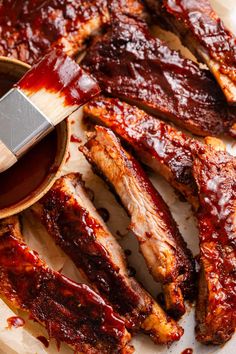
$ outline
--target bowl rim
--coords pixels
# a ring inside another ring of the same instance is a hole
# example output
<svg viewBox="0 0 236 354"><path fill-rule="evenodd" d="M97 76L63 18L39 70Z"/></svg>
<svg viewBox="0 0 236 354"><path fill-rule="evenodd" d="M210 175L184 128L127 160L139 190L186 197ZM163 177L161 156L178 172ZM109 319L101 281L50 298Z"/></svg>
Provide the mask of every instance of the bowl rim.
<svg viewBox="0 0 236 354"><path fill-rule="evenodd" d="M31 192L31 193L21 200L4 208L0 208L0 219L8 217L19 213L23 211L31 206L44 196L50 189L55 182L59 177L61 173L67 157L69 149L70 135L70 125L67 119L56 126L57 134L57 150L55 159L44 180L40 183L38 187ZM0 67L2 63L7 64L21 68L25 73L31 66L17 59L6 57L0 56Z"/></svg>

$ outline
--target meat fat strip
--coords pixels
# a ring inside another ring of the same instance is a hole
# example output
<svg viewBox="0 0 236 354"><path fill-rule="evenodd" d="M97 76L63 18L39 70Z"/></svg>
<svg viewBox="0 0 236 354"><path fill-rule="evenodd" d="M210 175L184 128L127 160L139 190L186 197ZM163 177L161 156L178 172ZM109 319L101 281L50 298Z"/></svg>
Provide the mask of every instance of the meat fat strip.
<svg viewBox="0 0 236 354"><path fill-rule="evenodd" d="M197 338L201 343L223 344L232 337L236 327L236 159L225 152L219 152L209 148L201 153L197 151L193 171L198 187L200 204L200 208L197 216L198 218L200 238L200 259L201 265L198 297L196 311L197 329Z"/></svg>
<svg viewBox="0 0 236 354"><path fill-rule="evenodd" d="M108 129L103 127L97 126L95 136L91 138L82 150L85 155L98 172L102 174L115 190L127 211L131 217L131 223L130 228L136 236L139 242L140 250L144 257L150 272L155 280L162 283L168 309L173 314L177 317L185 312L183 296L187 298L192 296L194 287L193 281L194 275L194 268L191 254L182 238L166 204L146 176L139 165L121 146L115 135Z"/></svg>
<svg viewBox="0 0 236 354"><path fill-rule="evenodd" d="M212 7L209 0L146 0L152 11L157 14L160 23L170 30L179 35L185 45L192 51L194 55L207 65L218 82L229 104L236 104L236 38L225 26Z"/></svg>
<svg viewBox="0 0 236 354"><path fill-rule="evenodd" d="M127 265L123 251L116 240L107 228L104 222L93 206L86 193L86 189L79 174L70 174L59 178L50 191L32 208L34 212L39 218L55 241L75 263L78 268L88 280L102 296L110 302L114 308L126 321L126 326L133 331L142 330L150 335L155 342L165 344L179 339L183 331L173 320L169 318L154 300L140 285L134 278L128 275Z"/></svg>
<svg viewBox="0 0 236 354"><path fill-rule="evenodd" d="M83 61L83 66L95 76L104 92L114 97L118 97L138 106L150 113L172 122L200 136L227 134L231 131L231 135L235 133L232 127L236 119L236 110L228 106L224 96L209 71L200 69L198 65L190 60L182 57L179 52L171 50L165 43L151 35L146 24L142 20L128 16L116 14L113 19L111 27L108 33L94 41Z"/></svg>
<svg viewBox="0 0 236 354"><path fill-rule="evenodd" d="M132 349L126 344L130 340L130 336L126 330L124 322L102 298L86 285L76 283L49 268L39 257L37 253L29 249L23 241L19 220L17 216L0 220L0 294L6 301L15 307L23 310L29 312L31 316L45 326L48 331L49 336L66 343L76 350L77 352L95 354L104 353L110 354L117 353L131 353Z"/></svg>

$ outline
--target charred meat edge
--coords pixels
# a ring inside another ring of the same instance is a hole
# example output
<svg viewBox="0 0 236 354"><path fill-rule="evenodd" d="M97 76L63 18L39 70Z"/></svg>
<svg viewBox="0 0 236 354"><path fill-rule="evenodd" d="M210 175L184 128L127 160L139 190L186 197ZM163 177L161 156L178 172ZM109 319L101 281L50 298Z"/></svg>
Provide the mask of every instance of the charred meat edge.
<svg viewBox="0 0 236 354"><path fill-rule="evenodd" d="M236 120L236 111L234 107L229 107L221 90L208 70L202 70L196 63L182 57L179 52L171 50L166 44L159 39L152 36L145 22L140 19L119 14L113 17L112 26L108 32L94 41L82 62L83 66L97 79L103 91L112 96L119 98L136 105L148 112L167 120L171 121L195 134L204 136L211 135L217 136L223 134L235 134L231 128Z"/></svg>
<svg viewBox="0 0 236 354"><path fill-rule="evenodd" d="M39 0L36 5L32 0L26 1L16 0L2 0L0 7L1 14L0 23L0 29L1 33L0 44L0 55L9 56L21 60L30 64L34 64L53 47L59 47L70 56L74 56L84 48L90 37L104 28L110 20L110 12L108 6L108 1L104 0L61 0L47 1ZM132 13L138 16L143 16L144 9L142 4L137 0L117 0L116 5L117 11L122 12Z"/></svg>
<svg viewBox="0 0 236 354"><path fill-rule="evenodd" d="M183 314L185 310L184 303L184 298L192 298L194 291L194 268L192 256L180 234L176 224L171 215L167 205L148 179L141 167L121 146L115 135L108 129L100 126L96 126L96 135L90 139L82 150L90 163L94 166L96 170L104 176L110 185L114 188L122 203L131 217L131 223L130 228L136 236L139 242L140 250L144 257L150 272L155 280L162 283L166 302L167 310L177 317Z"/></svg>
<svg viewBox="0 0 236 354"><path fill-rule="evenodd" d="M197 305L196 311L197 329L196 327L197 338L200 342L208 344L223 344L232 337L236 327L236 292L235 288L236 278L236 182L236 159L225 152L214 151L211 147L206 150L197 152L194 162L193 172L198 186L200 205L199 211L197 215L198 219L200 240L200 259L201 265Z"/></svg>
<svg viewBox="0 0 236 354"><path fill-rule="evenodd" d="M186 1L180 0L176 1L164 0L146 0L146 2L154 13L157 15L158 21L164 28L170 30L179 36L184 44L189 48L198 59L207 65L218 82L229 104L236 104L236 38L225 26L212 7L208 0L190 0Z"/></svg>
<svg viewBox="0 0 236 354"><path fill-rule="evenodd" d="M92 354L99 353L129 353L133 350L126 344L130 339L130 334L126 331L124 322L102 298L86 285L76 283L49 268L39 257L35 251L30 250L23 241L19 219L16 215L15 216L0 220L0 294L10 305L23 310L29 312L31 317L38 321L45 326L48 331L50 337L55 338L56 340L65 342L79 352Z"/></svg>
<svg viewBox="0 0 236 354"><path fill-rule="evenodd" d="M55 241L74 262L82 273L101 295L109 301L115 309L126 320L126 325L130 330L135 331L140 329L149 334L156 343L169 343L180 338L183 332L181 328L171 319L169 318L154 300L140 285L134 278L128 275L127 265L123 251L116 240L107 228L104 222L93 206L86 193L86 189L79 174L70 174L60 178L54 185L50 191L32 208L34 212L39 218Z"/></svg>

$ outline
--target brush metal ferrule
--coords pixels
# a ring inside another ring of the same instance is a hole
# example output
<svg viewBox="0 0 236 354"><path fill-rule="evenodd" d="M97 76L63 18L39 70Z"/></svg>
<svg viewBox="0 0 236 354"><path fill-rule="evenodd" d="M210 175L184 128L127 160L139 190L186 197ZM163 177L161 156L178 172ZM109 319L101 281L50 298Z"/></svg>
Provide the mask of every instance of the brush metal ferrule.
<svg viewBox="0 0 236 354"><path fill-rule="evenodd" d="M48 119L30 100L22 91L17 88L13 88L0 99L0 105L1 109L0 114L0 141L15 155L17 159L26 152L29 148L35 144L51 131L54 127L52 123Z"/></svg>

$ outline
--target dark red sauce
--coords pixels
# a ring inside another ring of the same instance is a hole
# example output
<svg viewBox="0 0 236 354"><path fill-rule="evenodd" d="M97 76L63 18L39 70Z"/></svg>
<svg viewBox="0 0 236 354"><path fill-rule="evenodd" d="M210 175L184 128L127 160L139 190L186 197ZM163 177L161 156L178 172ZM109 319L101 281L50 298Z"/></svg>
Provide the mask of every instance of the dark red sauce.
<svg viewBox="0 0 236 354"><path fill-rule="evenodd" d="M128 272L130 277L134 277L136 275L136 271L134 267L130 266L128 268Z"/></svg>
<svg viewBox="0 0 236 354"><path fill-rule="evenodd" d="M124 251L126 256L130 256L132 253L133 252L129 249L125 249L125 251Z"/></svg>
<svg viewBox="0 0 236 354"><path fill-rule="evenodd" d="M16 79L5 74L2 74L1 72L0 77L0 97L2 97L14 84L16 80Z"/></svg>
<svg viewBox="0 0 236 354"><path fill-rule="evenodd" d="M167 11L187 26L188 30L190 30L194 37L200 42L202 46L206 48L213 59L217 60L220 65L220 71L224 74L229 75L234 82L236 82L236 39L229 30L226 29L222 21L216 14L211 6L210 1L188 0L189 1L177 0L164 0L163 3Z"/></svg>
<svg viewBox="0 0 236 354"><path fill-rule="evenodd" d="M45 347L48 348L49 346L49 340L44 336L38 336L37 339L41 342L42 342Z"/></svg>
<svg viewBox="0 0 236 354"><path fill-rule="evenodd" d="M235 237L236 233L235 228L236 177L236 159L225 152L217 152L213 149L203 154L198 154L194 166L194 175L199 187L200 208L198 213L198 217L200 245L200 254L201 268L204 267L204 280L207 285L207 290L206 294L200 294L197 304L198 319L197 334L197 339L203 342L211 341L216 344L224 343L233 335L236 324L236 291L235 287L236 279L236 258Z"/></svg>
<svg viewBox="0 0 236 354"><path fill-rule="evenodd" d="M193 353L193 349L191 348L187 348L183 351L182 352L181 354L192 354Z"/></svg>
<svg viewBox="0 0 236 354"><path fill-rule="evenodd" d="M105 352L106 346L117 345L124 334L125 326L123 321L104 300L85 284L76 283L47 267L40 259L37 253L29 249L26 245L18 239L19 235L15 236L15 224L2 224L0 228L2 231L0 239L0 276L7 280L6 287L2 284L1 290L11 301L10 293L14 294L19 300L22 309L29 311L32 317L43 323L48 330L51 337L60 341L64 341L76 348L81 344L87 343L94 347L98 343L103 343Z"/></svg>
<svg viewBox="0 0 236 354"><path fill-rule="evenodd" d="M46 178L52 165L55 160L57 149L57 134L55 130L34 147L14 165L6 171L0 174L0 208L8 207L22 200L37 189ZM8 79L3 73L0 77L0 93L3 94L11 88L16 79L9 77Z"/></svg>
<svg viewBox="0 0 236 354"><path fill-rule="evenodd" d="M66 160L66 162L68 162L71 156L70 152L69 150Z"/></svg>
<svg viewBox="0 0 236 354"><path fill-rule="evenodd" d="M20 88L32 94L43 88L51 92L59 93L64 98L65 104L72 105L77 105L81 106L94 96L100 92L99 86L92 77L87 74L84 70L82 70L78 64L59 49L55 49L48 54L23 77L18 84Z"/></svg>
<svg viewBox="0 0 236 354"><path fill-rule="evenodd" d="M81 139L77 136L74 134L72 134L70 140L72 142L77 143L81 143Z"/></svg>
<svg viewBox="0 0 236 354"><path fill-rule="evenodd" d="M75 263L80 268L82 268L86 275L97 287L103 296L109 299L109 302L112 303L120 314L132 313L133 309L138 305L140 300L138 295L133 290L124 280L112 262L111 257L105 247L99 241L97 234L107 233L101 224L95 219L82 207L76 202L72 204L71 197L62 190L60 184L60 179L54 186L52 190L41 200L44 212L41 219L51 235L57 243L63 250ZM67 200L71 201L67 204Z"/></svg>
<svg viewBox="0 0 236 354"><path fill-rule="evenodd" d="M108 210L105 208L101 208L103 207L99 208L98 207L97 211L104 221L104 222L108 222L110 218L110 214Z"/></svg>
<svg viewBox="0 0 236 354"><path fill-rule="evenodd" d="M100 96L92 100L84 107L84 114L110 128L117 134L135 150L144 163L160 173L164 172L168 169L168 180L175 188L180 190L184 197L188 197L197 204L197 188L192 173L193 160L192 151L196 151L201 145L199 141L190 138L180 131L169 125L147 114L138 108L130 105L117 99Z"/></svg>
<svg viewBox="0 0 236 354"><path fill-rule="evenodd" d="M83 43L89 36L92 31L101 26L103 22L107 22L107 2L103 0L92 0L88 1L80 0L55 0L51 1L39 0L4 0L0 2L0 30L1 34L0 43L0 55L9 56L16 58L31 64L36 62L53 46L57 46L69 51L72 55L76 53L80 50ZM92 22L91 26L88 25Z"/></svg>
<svg viewBox="0 0 236 354"><path fill-rule="evenodd" d="M110 95L121 98L139 106L146 111L171 121L199 135L217 135L228 131L235 119L235 111L229 109L223 94L208 70L199 69L199 65L188 59L184 58L176 51L172 50L163 42L151 35L146 24L133 18L118 15L113 21L111 30L93 44L84 59L83 64L93 75L98 81L104 91Z"/></svg>
<svg viewBox="0 0 236 354"><path fill-rule="evenodd" d="M15 327L13 328L23 327L25 324L25 322L23 318L16 316L12 316L14 317L11 317L7 319L8 327L9 328Z"/></svg>

